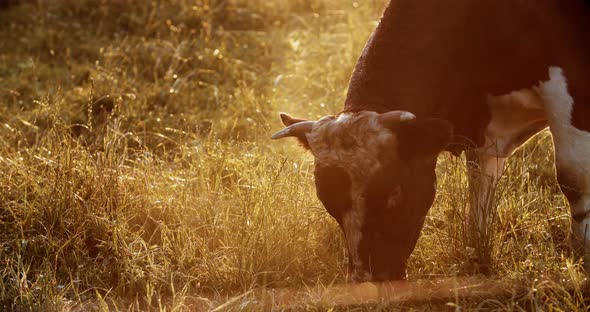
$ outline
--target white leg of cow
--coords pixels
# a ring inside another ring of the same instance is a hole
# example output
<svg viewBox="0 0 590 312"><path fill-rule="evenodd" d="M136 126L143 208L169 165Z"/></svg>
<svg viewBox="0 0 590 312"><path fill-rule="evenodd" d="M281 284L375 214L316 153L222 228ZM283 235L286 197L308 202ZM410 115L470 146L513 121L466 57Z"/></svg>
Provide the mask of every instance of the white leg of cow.
<svg viewBox="0 0 590 312"><path fill-rule="evenodd" d="M467 233L469 246L475 248L475 255L482 265L481 271L485 272L491 261L492 241L492 227L496 211L495 196L496 185L504 170L506 160L514 151L531 137L547 126L545 114L541 98L537 92L527 89L500 96L488 97L488 106L490 110L491 119L485 130L485 142L484 146L470 151L466 153L468 165L468 174L470 194L470 209Z"/></svg>
<svg viewBox="0 0 590 312"><path fill-rule="evenodd" d="M497 182L503 173L506 157L498 157L486 154L480 149L467 152L468 177L470 196L470 207L468 219L468 229L467 233L469 246L475 249L475 256L481 265L480 269L484 274L488 270L491 254L491 231L496 209L495 200L495 191Z"/></svg>
<svg viewBox="0 0 590 312"><path fill-rule="evenodd" d="M486 233L486 219L492 205L494 197L494 188L503 172L506 159L505 157L498 157L484 154L479 150L474 150L467 153L468 171L469 186L471 194L473 194L472 201L471 217L479 229L479 233Z"/></svg>
<svg viewBox="0 0 590 312"><path fill-rule="evenodd" d="M590 253L590 132L586 129L577 129L572 122L575 100L590 100L590 96L585 88L568 88L567 73L564 74L560 68L552 67L549 71L550 81L541 84L540 88L545 98L546 108L555 147L555 154L556 172L562 191L569 201L572 217L572 232L574 241L588 261ZM570 90L578 91L578 93L570 94ZM582 116L582 118L590 118L590 116Z"/></svg>

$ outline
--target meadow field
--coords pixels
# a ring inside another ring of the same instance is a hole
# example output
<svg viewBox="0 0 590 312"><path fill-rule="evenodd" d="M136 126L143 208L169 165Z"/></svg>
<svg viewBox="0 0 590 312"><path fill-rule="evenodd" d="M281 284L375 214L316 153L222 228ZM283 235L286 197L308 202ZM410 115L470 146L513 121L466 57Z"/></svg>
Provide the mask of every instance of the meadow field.
<svg viewBox="0 0 590 312"><path fill-rule="evenodd" d="M313 293L345 283L347 258L340 229L317 200L313 183L313 158L293 140L270 141L270 135L282 127L277 114L282 110L310 120L341 110L350 74L364 43L378 21L387 0L161 0L139 1L105 0L24 0L3 2L0 17L0 311L205 311L294 309L317 310L419 310L572 311L590 308L585 293L586 274L569 246L570 210L555 181L551 135L543 131L510 158L507 173L496 187L491 235L481 241L487 254L468 243L474 235L465 226L469 200L464 158L441 154L438 166L438 193L417 246L409 262L408 280L418 282L470 278L504 283L507 287L471 295L431 299L427 296L367 304L324 302ZM290 289L304 293L293 300L276 300L273 294ZM479 258L490 261L491 275L477 277Z"/></svg>

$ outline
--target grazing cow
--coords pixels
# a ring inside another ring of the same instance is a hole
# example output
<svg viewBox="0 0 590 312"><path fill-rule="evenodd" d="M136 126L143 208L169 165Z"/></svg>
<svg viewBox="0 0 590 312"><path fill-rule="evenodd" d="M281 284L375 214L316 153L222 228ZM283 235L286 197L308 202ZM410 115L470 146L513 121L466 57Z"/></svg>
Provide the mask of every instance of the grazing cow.
<svg viewBox="0 0 590 312"><path fill-rule="evenodd" d="M481 204L492 181L502 173L504 160L533 135L548 126L553 136L558 181L571 206L573 237L581 241L590 240L590 84L590 10L583 0L514 0L508 1L486 0L391 0L380 22L366 44L353 73L343 111L334 116L327 116L317 121L307 121L282 114L281 118L286 127L272 138L295 137L315 156L315 180L318 197L343 230L347 243L352 281L404 279L406 262L414 248L427 213L435 196L435 164L438 153L447 150L457 155L465 151L469 160L491 177L470 180L479 195L473 206Z"/></svg>

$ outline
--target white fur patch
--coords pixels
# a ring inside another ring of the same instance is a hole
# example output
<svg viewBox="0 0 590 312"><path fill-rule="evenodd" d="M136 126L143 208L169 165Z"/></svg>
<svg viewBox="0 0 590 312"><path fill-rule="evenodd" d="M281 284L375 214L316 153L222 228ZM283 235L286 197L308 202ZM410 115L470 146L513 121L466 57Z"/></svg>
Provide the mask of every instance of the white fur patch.
<svg viewBox="0 0 590 312"><path fill-rule="evenodd" d="M543 128L547 126L545 113L541 97L536 89L524 89L500 96L490 96L487 101L491 119L485 130L485 143L479 152L491 156L504 158L509 156L520 146L527 140Z"/></svg>
<svg viewBox="0 0 590 312"><path fill-rule="evenodd" d="M362 264L358 248L362 237L362 230L366 209L364 193L369 180L383 167L378 156L384 148L393 150L397 142L396 136L389 130L381 125L378 120L378 113L369 111L357 113L344 113L337 117L324 117L315 124L313 130L307 136L308 142L315 157L316 164L341 168L347 172L351 180L351 191L352 207L343 217L343 226L349 249L349 255L353 270L353 280L364 280L371 279L368 272L361 272ZM355 276L355 274L365 274L362 276Z"/></svg>
<svg viewBox="0 0 590 312"><path fill-rule="evenodd" d="M572 214L579 215L590 212L590 133L578 129L571 124L571 117L574 101L568 92L566 79L561 69L557 67L550 67L549 72L550 80L540 85L545 101L546 109L555 147L556 170L574 177L578 184L576 186L580 192L584 193L577 203L570 203ZM590 213L582 222L572 221L574 235L577 239L582 240L590 247Z"/></svg>
<svg viewBox="0 0 590 312"><path fill-rule="evenodd" d="M371 273L366 272L362 272L362 263L358 249L362 236L361 230L363 225L365 212L364 197L352 192L351 197L353 197L352 208L350 211L345 212L343 219L343 226L349 251L349 261L351 261L352 267L352 275L351 277L352 281L370 280L370 276L363 276ZM355 199L355 195L357 195Z"/></svg>
<svg viewBox="0 0 590 312"><path fill-rule="evenodd" d="M353 179L357 178L362 180L373 175L380 166L378 158L379 151L385 147L393 147L396 141L395 135L389 130L381 125L378 120L378 114L374 112L361 112L354 114L348 113L342 114L337 118L325 117L317 121L311 133L307 134L308 142L317 162L323 165L341 167L349 173Z"/></svg>
<svg viewBox="0 0 590 312"><path fill-rule="evenodd" d="M473 195L471 205L470 220L477 228L480 233L488 232L487 219L493 204L493 189L503 173L506 160L515 150L536 133L547 126L546 116L542 102L543 100L536 89L525 89L498 96L488 96L487 103L490 113L490 121L485 130L485 141L484 145L472 151L475 155L469 160L477 163L469 165L469 182Z"/></svg>

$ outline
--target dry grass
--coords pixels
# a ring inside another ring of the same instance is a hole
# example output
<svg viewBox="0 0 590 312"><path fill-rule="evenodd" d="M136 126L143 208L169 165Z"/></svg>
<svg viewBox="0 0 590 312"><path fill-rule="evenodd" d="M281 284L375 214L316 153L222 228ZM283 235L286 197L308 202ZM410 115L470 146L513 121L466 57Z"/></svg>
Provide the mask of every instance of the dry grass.
<svg viewBox="0 0 590 312"><path fill-rule="evenodd" d="M261 289L309 289L309 295L345 281L346 254L339 229L315 198L311 171L312 159L291 142L270 143L269 134L280 127L276 117L279 110L311 118L339 111L344 98L347 80L360 51L386 1L286 0L159 0L140 2L108 0L22 1L0 11L0 173L0 309L21 311L104 310L256 310L288 307L289 303L271 299L275 290L259 296ZM554 182L550 136L544 132L511 158L508 175L501 180L496 193L497 217L493 225L491 257L494 278L519 289L507 295L492 292L430 300L426 297L366 305L339 305L339 309L445 309L528 310L541 308L565 311L589 308L583 296L584 271L571 256L566 237L570 227L567 204ZM474 274L474 249L464 243L469 234L464 226L468 207L465 161L444 154L438 162L439 193L409 267L409 280L434 280ZM327 309L338 301L309 300L293 308Z"/></svg>

